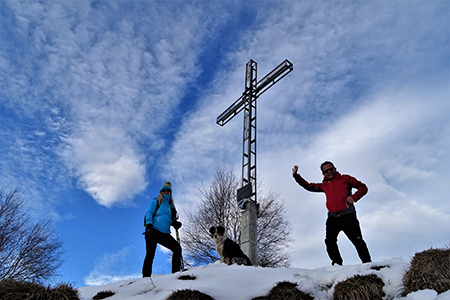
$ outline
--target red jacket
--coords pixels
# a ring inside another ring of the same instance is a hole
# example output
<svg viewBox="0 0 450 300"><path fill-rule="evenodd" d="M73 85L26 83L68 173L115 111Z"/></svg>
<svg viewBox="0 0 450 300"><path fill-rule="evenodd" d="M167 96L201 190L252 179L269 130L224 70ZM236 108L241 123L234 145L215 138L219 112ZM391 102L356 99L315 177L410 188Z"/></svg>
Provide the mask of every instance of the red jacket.
<svg viewBox="0 0 450 300"><path fill-rule="evenodd" d="M345 199L350 195L356 202L367 193L368 189L364 183L349 175L342 175L337 171L332 180L328 180L324 177L323 183L309 183L298 174L293 175L297 183L307 190L313 192L324 192L326 196L326 206L329 212L334 213L339 213L345 211L345 213L356 212L353 205L349 205ZM358 190L352 195L352 192L353 187ZM349 207L352 211L348 211Z"/></svg>

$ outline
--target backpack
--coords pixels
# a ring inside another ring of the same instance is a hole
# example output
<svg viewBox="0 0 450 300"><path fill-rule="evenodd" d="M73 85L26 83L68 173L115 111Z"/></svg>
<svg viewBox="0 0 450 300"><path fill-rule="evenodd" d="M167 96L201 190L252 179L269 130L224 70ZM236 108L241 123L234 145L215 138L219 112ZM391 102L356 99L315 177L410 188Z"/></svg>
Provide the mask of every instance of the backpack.
<svg viewBox="0 0 450 300"><path fill-rule="evenodd" d="M160 202L159 204L157 200L157 204L155 209L154 214L155 215L160 206ZM147 225L146 222L146 213L144 216L144 224L145 230Z"/></svg>

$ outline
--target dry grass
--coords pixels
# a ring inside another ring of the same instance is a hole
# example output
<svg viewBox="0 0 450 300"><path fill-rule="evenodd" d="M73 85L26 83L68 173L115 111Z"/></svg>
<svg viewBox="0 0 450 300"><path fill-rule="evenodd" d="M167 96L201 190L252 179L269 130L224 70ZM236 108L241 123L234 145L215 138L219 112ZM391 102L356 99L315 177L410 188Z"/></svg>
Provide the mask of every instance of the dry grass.
<svg viewBox="0 0 450 300"><path fill-rule="evenodd" d="M286 281L281 281L283 282L278 282L276 286L270 290L270 291L266 296L262 296L251 299L254 300L309 300L313 300L314 298L298 289L298 284Z"/></svg>
<svg viewBox="0 0 450 300"><path fill-rule="evenodd" d="M115 293L109 290L105 291L101 291L97 293L94 297L91 298L94 300L98 300L107 298L112 296L116 294Z"/></svg>
<svg viewBox="0 0 450 300"><path fill-rule="evenodd" d="M60 284L53 288L48 287L35 283L23 281L9 280L0 281L0 299L5 300L79 300L78 292L69 284Z"/></svg>
<svg viewBox="0 0 450 300"><path fill-rule="evenodd" d="M333 295L333 300L374 300L381 299L385 294L382 289L384 285L383 281L379 277L374 274L367 275L357 275L344 281L337 283Z"/></svg>
<svg viewBox="0 0 450 300"><path fill-rule="evenodd" d="M390 268L390 266L388 265L379 265L377 266L372 266L370 269L374 270L379 271L384 268Z"/></svg>
<svg viewBox="0 0 450 300"><path fill-rule="evenodd" d="M438 294L450 290L450 249L434 249L432 248L415 254L411 261L410 267L403 277L403 283L404 289L402 295L405 296L410 293L420 290L429 289L435 290Z"/></svg>
<svg viewBox="0 0 450 300"><path fill-rule="evenodd" d="M179 290L172 293L167 300L214 300L212 297L196 290L183 289L185 290Z"/></svg>
<svg viewBox="0 0 450 300"><path fill-rule="evenodd" d="M198 278L194 275L182 275L178 277L178 280L195 280Z"/></svg>

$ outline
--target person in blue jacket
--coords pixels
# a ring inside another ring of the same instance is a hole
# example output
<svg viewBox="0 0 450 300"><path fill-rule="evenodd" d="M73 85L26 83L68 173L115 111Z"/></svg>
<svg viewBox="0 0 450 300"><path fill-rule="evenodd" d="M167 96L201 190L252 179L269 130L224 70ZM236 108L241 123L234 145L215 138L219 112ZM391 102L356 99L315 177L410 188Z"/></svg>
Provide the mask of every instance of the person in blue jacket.
<svg viewBox="0 0 450 300"><path fill-rule="evenodd" d="M152 271L152 266L156 250L157 244L159 244L167 248L173 252L172 261L172 273L180 271L182 255L182 250L180 245L173 237L170 233L170 225L177 229L181 228L181 222L177 221L177 213L172 196L172 186L170 182L166 182L161 186L159 195L151 201L144 220L145 229L146 253L142 271L143 277L151 277Z"/></svg>

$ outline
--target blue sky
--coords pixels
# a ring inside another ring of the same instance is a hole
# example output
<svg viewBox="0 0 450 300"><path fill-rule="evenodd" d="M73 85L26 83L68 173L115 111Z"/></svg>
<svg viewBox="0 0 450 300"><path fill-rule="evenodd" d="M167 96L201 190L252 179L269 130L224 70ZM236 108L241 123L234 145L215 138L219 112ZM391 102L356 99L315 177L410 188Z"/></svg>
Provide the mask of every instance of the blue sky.
<svg viewBox="0 0 450 300"><path fill-rule="evenodd" d="M300 188L291 177L291 166L299 164L299 172L310 182L322 181L319 165L326 160L332 160L340 172L353 175L368 185L369 193L356 205L364 236L374 261L395 257L412 257L416 251L448 245L450 241L450 174L447 162L450 143L450 3L446 1L346 1L336 2L266 1L1 1L0 37L1 99L0 137L1 141L0 185L20 188L34 217L51 216L56 220L58 233L65 242L66 260L61 270L61 279L82 286L139 276L145 251L142 230L143 216L151 199L156 196L163 181L173 181L175 200L183 222L184 210L194 209L199 200L198 186L211 182L217 167L228 166L240 174L242 149L242 114L221 128L215 123L216 117L241 95L244 88L245 65L251 58L258 63L258 79L262 77L285 59L293 63L295 70L258 99L258 177L265 191L275 191L285 203L293 229L293 267L312 268L330 265L323 242L326 213L323 195L309 193ZM339 240L345 265L359 262L353 247L342 234ZM166 253L158 251L153 273L169 273L170 267Z"/></svg>

